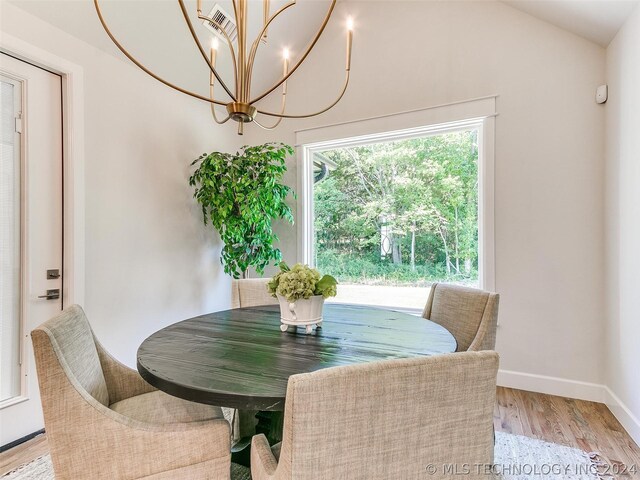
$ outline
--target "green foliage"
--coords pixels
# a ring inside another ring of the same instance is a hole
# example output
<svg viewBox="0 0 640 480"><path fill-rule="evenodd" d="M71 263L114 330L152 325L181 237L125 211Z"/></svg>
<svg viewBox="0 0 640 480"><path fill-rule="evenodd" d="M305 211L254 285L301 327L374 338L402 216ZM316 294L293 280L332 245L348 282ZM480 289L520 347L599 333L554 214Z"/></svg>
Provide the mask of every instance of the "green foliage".
<svg viewBox="0 0 640 480"><path fill-rule="evenodd" d="M315 295L321 295L325 298L333 297L337 295L337 285L338 283L335 277L326 274L316 283L315 292L314 290Z"/></svg>
<svg viewBox="0 0 640 480"><path fill-rule="evenodd" d="M371 285L382 285L426 287L437 281L445 281L460 284L474 285L477 281L477 272L475 269L470 275L464 274L457 275L454 273L448 274L442 264L416 265L414 270L409 264L395 265L390 261L383 261L372 256L359 256L330 250L317 253L317 268L339 279L343 283L353 283Z"/></svg>
<svg viewBox="0 0 640 480"><path fill-rule="evenodd" d="M280 271L271 280L267 285L268 290L274 297L278 294L286 298L289 302L293 302L299 299L307 299L315 295L321 295L325 298L331 297L337 295L337 280L330 275L325 275L321 277L319 271L301 263L296 264L290 269L285 262L280 262Z"/></svg>
<svg viewBox="0 0 640 480"><path fill-rule="evenodd" d="M283 144L269 143L264 145L244 147L234 154L219 152L204 154L195 160L191 165L200 164L189 180L189 185L195 187L194 197L201 206L205 225L210 222L219 233L224 244L220 258L226 273L238 279L251 265L261 274L267 265L281 260L281 251L273 246L278 239L273 232L272 221L281 218L293 223L292 211L285 201L292 190L280 182L286 170L285 158L294 154L292 147Z"/></svg>
<svg viewBox="0 0 640 480"><path fill-rule="evenodd" d="M472 281L477 278L478 258L478 200L477 196L478 168L477 131L471 130L392 142L339 149L322 152L336 165L325 179L315 185L314 198L317 266L343 280L371 283L419 283L438 280ZM381 256L381 231L386 228L391 249L388 255Z"/></svg>

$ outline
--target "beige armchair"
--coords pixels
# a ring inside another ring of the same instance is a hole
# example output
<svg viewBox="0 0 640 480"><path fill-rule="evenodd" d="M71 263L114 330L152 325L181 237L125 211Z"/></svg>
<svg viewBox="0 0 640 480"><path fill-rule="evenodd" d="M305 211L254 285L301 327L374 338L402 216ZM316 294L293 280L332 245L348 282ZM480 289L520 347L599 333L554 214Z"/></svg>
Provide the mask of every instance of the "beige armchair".
<svg viewBox="0 0 640 480"><path fill-rule="evenodd" d="M254 278L250 279L232 280L232 308L241 308L264 305L273 305L278 304L278 300L267 291L267 284L270 280L266 278Z"/></svg>
<svg viewBox="0 0 640 480"><path fill-rule="evenodd" d="M264 434L253 437L251 456L251 471L253 480L312 480L325 479L370 480L444 478L458 478L443 471L443 465L491 465L493 460L493 410L495 401L498 353L488 352L467 352L402 360L395 360L332 368L290 377L286 397L283 442L271 449ZM464 478L486 480L484 473L478 476L474 470Z"/></svg>
<svg viewBox="0 0 640 480"><path fill-rule="evenodd" d="M31 332L33 342L47 437L56 479L149 479L158 480L183 478L196 479L230 479L230 427L219 408L185 401L168 395L151 387L136 372L121 364L108 354L96 340L82 309L75 305L64 310L61 314Z"/></svg>
<svg viewBox="0 0 640 480"><path fill-rule="evenodd" d="M495 350L497 323L499 303L499 294L462 286L438 283L433 283L423 314L423 317L443 326L451 332L457 341L457 352L466 351Z"/></svg>

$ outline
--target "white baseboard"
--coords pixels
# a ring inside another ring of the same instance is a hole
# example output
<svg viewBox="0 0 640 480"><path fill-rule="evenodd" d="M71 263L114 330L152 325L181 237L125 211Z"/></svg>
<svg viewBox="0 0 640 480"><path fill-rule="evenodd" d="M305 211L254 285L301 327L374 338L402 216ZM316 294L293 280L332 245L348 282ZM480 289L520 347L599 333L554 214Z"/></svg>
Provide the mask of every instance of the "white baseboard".
<svg viewBox="0 0 640 480"><path fill-rule="evenodd" d="M604 402L610 410L627 431L637 444L640 445L640 421L609 387L604 387L606 397Z"/></svg>
<svg viewBox="0 0 640 480"><path fill-rule="evenodd" d="M523 390L583 400L605 403L606 395L606 386L592 383L534 374L504 370L499 370L498 375L498 385L500 386Z"/></svg>
<svg viewBox="0 0 640 480"><path fill-rule="evenodd" d="M637 444L640 445L640 421L608 386L603 385L561 378L506 370L498 370L498 385L511 388L595 402L604 403L618 420Z"/></svg>

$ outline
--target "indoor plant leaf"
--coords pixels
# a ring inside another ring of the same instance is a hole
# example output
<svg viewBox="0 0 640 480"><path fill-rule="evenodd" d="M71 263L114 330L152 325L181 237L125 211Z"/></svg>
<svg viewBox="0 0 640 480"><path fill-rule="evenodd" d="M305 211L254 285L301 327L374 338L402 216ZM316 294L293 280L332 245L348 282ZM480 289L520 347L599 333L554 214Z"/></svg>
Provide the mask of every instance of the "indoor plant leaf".
<svg viewBox="0 0 640 480"><path fill-rule="evenodd" d="M205 225L210 222L219 233L225 245L222 250L221 257L225 272L237 278L245 274L248 267L253 267L260 273L272 262L281 260L280 249L275 248L274 243L277 239L272 230L272 221L281 218L293 224L293 214L286 202L288 195L293 193L290 187L280 183L286 170L286 157L294 154L293 148L283 144L266 144L255 146L245 146L235 153L214 152L201 155L191 165L200 164L189 179L189 185L195 187L194 197L201 206Z"/></svg>

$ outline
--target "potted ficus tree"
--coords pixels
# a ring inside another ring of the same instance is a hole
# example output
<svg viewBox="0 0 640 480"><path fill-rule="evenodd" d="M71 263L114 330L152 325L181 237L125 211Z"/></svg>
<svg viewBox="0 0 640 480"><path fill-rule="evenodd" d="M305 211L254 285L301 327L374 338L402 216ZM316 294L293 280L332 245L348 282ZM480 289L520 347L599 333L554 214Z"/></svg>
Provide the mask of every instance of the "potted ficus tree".
<svg viewBox="0 0 640 480"><path fill-rule="evenodd" d="M189 184L195 188L194 196L201 206L205 225L210 222L219 233L224 244L221 255L224 271L235 278L245 278L249 267L253 267L260 274L264 273L264 268L272 262L277 263L282 257L280 250L273 245L278 239L272 228L273 219L284 219L293 224L293 213L285 200L293 191L281 182L286 169L285 159L294 153L292 147L277 142L256 146L245 146L235 153L214 152L202 155L191 163L199 165L189 180Z"/></svg>
<svg viewBox="0 0 640 480"><path fill-rule="evenodd" d="M314 327L321 327L324 299L337 295L337 280L330 275L321 276L319 271L306 265L299 263L290 268L286 263L280 262L280 270L271 280L267 286L270 293L279 300L281 313L281 331L286 331L289 326L305 326L307 334L311 333Z"/></svg>

